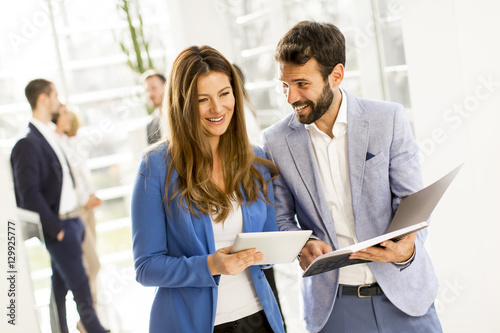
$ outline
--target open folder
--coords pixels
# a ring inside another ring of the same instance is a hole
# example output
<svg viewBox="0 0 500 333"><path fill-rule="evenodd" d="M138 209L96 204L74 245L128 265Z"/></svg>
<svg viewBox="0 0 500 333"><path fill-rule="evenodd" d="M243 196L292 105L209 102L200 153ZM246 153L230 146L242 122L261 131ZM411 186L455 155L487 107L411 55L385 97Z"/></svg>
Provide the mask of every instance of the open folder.
<svg viewBox="0 0 500 333"><path fill-rule="evenodd" d="M316 258L303 273L303 277L307 277L336 269L350 265L367 262L366 260L354 259L349 259L350 254L375 245L387 240L398 241L404 237L428 226L427 220L443 195L463 165L462 163L443 177L425 188L402 199L390 225L386 233L380 236L375 237L332 252L328 253Z"/></svg>

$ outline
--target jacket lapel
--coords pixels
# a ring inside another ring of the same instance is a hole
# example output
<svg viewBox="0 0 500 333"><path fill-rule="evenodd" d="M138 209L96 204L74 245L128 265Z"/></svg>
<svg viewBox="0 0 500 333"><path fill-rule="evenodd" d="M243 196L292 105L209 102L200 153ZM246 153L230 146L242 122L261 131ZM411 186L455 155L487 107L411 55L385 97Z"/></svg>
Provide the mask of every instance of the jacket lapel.
<svg viewBox="0 0 500 333"><path fill-rule="evenodd" d="M297 170L316 210L319 214L321 221L317 221L324 225L325 230L334 230L333 220L329 211L321 181L316 163L316 158L314 154L309 134L304 125L299 123L293 116L288 124L291 130L286 136L286 140ZM333 237L331 240L334 248L338 248L338 243L334 233L329 233Z"/></svg>
<svg viewBox="0 0 500 333"><path fill-rule="evenodd" d="M29 136L30 134L34 136L38 142L40 142L42 147L47 151L53 161L57 161L57 162L60 166L59 160L55 152L49 143L38 129L31 123L29 123L29 127L30 131L28 134Z"/></svg>
<svg viewBox="0 0 500 333"><path fill-rule="evenodd" d="M192 217L195 228L200 225L203 226L204 231L203 233L205 237L205 244L207 253L211 254L215 252L215 244L214 233L211 219L209 215L200 213L195 207L197 215L198 213L199 218L197 218L193 215Z"/></svg>

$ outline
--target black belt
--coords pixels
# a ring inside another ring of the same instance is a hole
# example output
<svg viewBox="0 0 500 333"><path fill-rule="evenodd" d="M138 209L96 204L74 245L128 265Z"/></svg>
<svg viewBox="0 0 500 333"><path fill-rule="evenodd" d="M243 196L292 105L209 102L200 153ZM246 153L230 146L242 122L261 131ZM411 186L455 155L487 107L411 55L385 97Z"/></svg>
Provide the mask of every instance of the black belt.
<svg viewBox="0 0 500 333"><path fill-rule="evenodd" d="M361 298L366 297L370 297L383 294L383 292L379 285L376 283L369 285L350 286L348 285L341 285L342 293L342 295L355 296L357 296Z"/></svg>

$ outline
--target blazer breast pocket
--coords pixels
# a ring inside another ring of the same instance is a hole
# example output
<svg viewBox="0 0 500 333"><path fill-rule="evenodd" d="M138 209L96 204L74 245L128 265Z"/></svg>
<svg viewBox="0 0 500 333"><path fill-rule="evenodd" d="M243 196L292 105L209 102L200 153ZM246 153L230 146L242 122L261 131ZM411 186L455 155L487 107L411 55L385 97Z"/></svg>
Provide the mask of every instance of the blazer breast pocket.
<svg viewBox="0 0 500 333"><path fill-rule="evenodd" d="M374 154L367 153L367 157L369 157L369 159L367 159L365 165L365 169L368 169L378 164L384 160L385 160L385 156L384 152L381 152L374 156L372 155Z"/></svg>

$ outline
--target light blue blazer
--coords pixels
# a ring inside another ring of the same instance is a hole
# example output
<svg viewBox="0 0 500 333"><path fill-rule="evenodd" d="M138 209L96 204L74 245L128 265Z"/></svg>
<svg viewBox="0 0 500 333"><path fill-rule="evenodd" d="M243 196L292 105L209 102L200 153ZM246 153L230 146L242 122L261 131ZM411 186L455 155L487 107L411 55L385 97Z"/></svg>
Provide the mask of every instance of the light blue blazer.
<svg viewBox="0 0 500 333"><path fill-rule="evenodd" d="M349 178L351 186L353 211L357 236L360 242L385 233L402 198L421 189L423 184L417 153L418 149L402 105L358 98L346 92L343 98L347 98L347 135ZM279 168L280 176L274 180L276 213L280 230L295 230L299 228L312 230L316 236L338 250L338 245L334 223L325 197L308 131L292 114L262 132L262 143L267 155ZM396 307L411 316L424 315L432 304L437 294L438 283L429 257L424 247L427 230L418 231L416 242L416 257L404 270L392 263L368 263L374 275L386 295ZM338 270L302 279L301 283L305 321L308 330L315 332L322 328L329 316L333 307L338 287Z"/></svg>
<svg viewBox="0 0 500 333"><path fill-rule="evenodd" d="M166 144L163 143L143 157L135 184L132 196L132 237L134 261L137 281L143 285L158 287L151 310L150 325L150 332L197 332L204 333L213 331L220 276L212 276L207 263L207 256L215 252L212 224L209 215L199 214L198 218L177 205L178 199L171 202L169 216L165 202L166 166ZM246 201L242 205L244 232L277 231L275 208L261 200L248 205ZM269 322L275 332L284 332L282 320L276 300L260 266L250 266L254 286ZM257 166L266 179L271 178L267 168ZM274 198L271 184L268 196L272 203ZM178 174L174 173L173 181L168 185L170 191ZM260 148L255 154L264 158L263 152Z"/></svg>

